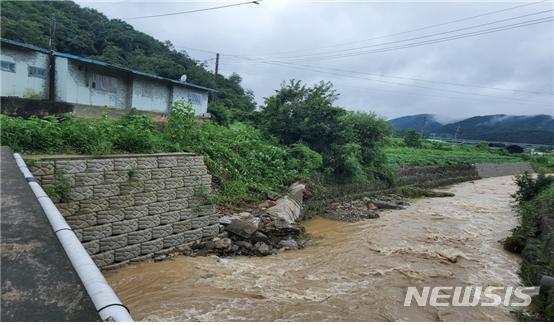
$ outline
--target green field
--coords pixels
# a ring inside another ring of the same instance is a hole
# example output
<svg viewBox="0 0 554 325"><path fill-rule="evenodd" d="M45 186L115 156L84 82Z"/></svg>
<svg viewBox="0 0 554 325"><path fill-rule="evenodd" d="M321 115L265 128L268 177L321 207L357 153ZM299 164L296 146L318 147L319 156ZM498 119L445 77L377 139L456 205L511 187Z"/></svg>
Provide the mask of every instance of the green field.
<svg viewBox="0 0 554 325"><path fill-rule="evenodd" d="M501 152L496 152L470 145L456 145L440 142L436 142L424 141L421 147L417 148L405 146L401 139L393 138L385 150L387 160L390 165L450 165L472 163L496 163L524 161L523 157L519 155L512 155Z"/></svg>

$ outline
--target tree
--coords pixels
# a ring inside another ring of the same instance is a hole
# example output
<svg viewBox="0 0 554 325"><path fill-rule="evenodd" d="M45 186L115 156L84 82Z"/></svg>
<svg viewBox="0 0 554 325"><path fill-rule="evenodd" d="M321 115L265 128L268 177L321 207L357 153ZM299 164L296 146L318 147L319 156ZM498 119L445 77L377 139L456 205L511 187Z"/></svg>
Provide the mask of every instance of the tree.
<svg viewBox="0 0 554 325"><path fill-rule="evenodd" d="M230 110L221 103L212 103L214 102L208 104L208 111L212 116L212 120L218 124L222 125L223 126L229 126L232 120L232 114Z"/></svg>
<svg viewBox="0 0 554 325"><path fill-rule="evenodd" d="M407 130L405 135L404 138L404 142L406 146L411 147L415 147L417 148L422 146L422 142L421 139L420 134L415 131L417 130L412 129L408 129L410 130Z"/></svg>
<svg viewBox="0 0 554 325"><path fill-rule="evenodd" d="M280 140L283 144L290 145L297 143L305 144L322 155L324 168L328 175L334 176L337 181L362 183L366 181L368 176L381 175L386 168L386 163L383 151L385 137L389 135L391 131L388 122L372 114L349 112L342 108L333 105L338 96L331 83L321 82L311 87L304 85L299 81L292 80L287 83L283 83L276 94L266 99L260 115L261 125L266 133Z"/></svg>
<svg viewBox="0 0 554 325"><path fill-rule="evenodd" d="M374 113L352 112L347 112L342 118L342 124L345 131L346 138L346 142L353 143L358 143L360 146L360 154L361 162L367 167L369 167L376 171L381 170L386 163L386 161L383 149L385 145L386 138L392 134L392 129L390 125L385 119L377 117Z"/></svg>
<svg viewBox="0 0 554 325"><path fill-rule="evenodd" d="M347 113L344 109L333 106L333 102L337 99L337 94L330 83L321 82L311 87L303 86L300 81L291 80L287 83L283 83L276 94L266 99L261 113L262 117L262 128L269 134L278 138L284 144L304 143L318 152L323 153L330 150L331 145L343 140L342 131L340 124L340 117Z"/></svg>

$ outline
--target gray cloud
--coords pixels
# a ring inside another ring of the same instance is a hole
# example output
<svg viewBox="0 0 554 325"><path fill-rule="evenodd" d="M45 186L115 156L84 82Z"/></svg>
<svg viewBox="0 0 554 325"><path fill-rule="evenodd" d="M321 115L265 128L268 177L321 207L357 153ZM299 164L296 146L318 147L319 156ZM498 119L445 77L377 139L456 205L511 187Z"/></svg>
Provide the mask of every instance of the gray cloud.
<svg viewBox="0 0 554 325"><path fill-rule="evenodd" d="M161 40L170 40L179 49L186 47L222 52L220 69L225 75L237 71L243 78L243 86L253 90L259 104L277 88L283 80L300 79L310 84L323 80L331 81L341 94L338 104L350 110L372 111L389 118L418 113L433 113L448 119L490 114L554 114L554 96L535 95L523 93L453 86L371 76L364 77L407 85L390 84L306 70L296 67L265 64L232 57L224 54L238 54L249 57L266 58L286 55L278 53L300 49L316 48L390 34L518 5L523 2L472 3L454 2L446 3L382 2L311 2L267 0L260 5L249 5L199 13L150 19L126 20L134 27ZM327 68L358 71L378 75L391 75L501 88L513 88L522 90L554 92L554 33L553 22L489 34L398 50L323 61L311 60L299 63ZM83 6L95 8L110 18L121 18L202 8L222 4L217 2L95 2L77 1ZM319 50L326 51L410 38L554 8L551 1L462 22L398 36ZM184 49L194 58L201 60L213 59L213 54ZM520 99L534 103L515 102L513 98ZM207 62L213 70L213 60ZM298 56L301 52L287 54Z"/></svg>

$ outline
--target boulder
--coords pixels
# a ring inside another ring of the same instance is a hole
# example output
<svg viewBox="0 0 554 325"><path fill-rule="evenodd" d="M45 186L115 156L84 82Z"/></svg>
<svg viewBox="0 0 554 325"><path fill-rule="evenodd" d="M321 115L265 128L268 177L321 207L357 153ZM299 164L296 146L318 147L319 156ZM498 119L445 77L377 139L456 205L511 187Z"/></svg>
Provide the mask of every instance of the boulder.
<svg viewBox="0 0 554 325"><path fill-rule="evenodd" d="M237 241L234 243L237 247L242 248L248 250L252 250L254 246L250 243L245 241Z"/></svg>
<svg viewBox="0 0 554 325"><path fill-rule="evenodd" d="M305 184L299 183L300 182L296 182L291 185L289 189L290 193L290 197L300 204L303 204L303 198L306 187Z"/></svg>
<svg viewBox="0 0 554 325"><path fill-rule="evenodd" d="M294 200L286 196L277 200L276 205L265 210L265 214L264 215L268 216L273 220L277 222L283 222L287 224L292 224L297 222L301 219L302 215L302 209L301 205Z"/></svg>
<svg viewBox="0 0 554 325"><path fill-rule="evenodd" d="M272 251L271 247L267 244L263 242L257 242L254 247L254 250L259 254L263 256L270 255Z"/></svg>
<svg viewBox="0 0 554 325"><path fill-rule="evenodd" d="M255 217L250 219L247 221L251 223L258 229L260 228L261 219L259 217Z"/></svg>
<svg viewBox="0 0 554 325"><path fill-rule="evenodd" d="M228 238L225 238L221 239L217 238L213 240L214 244L214 248L218 250L228 251L231 250L232 245L232 241Z"/></svg>
<svg viewBox="0 0 554 325"><path fill-rule="evenodd" d="M251 240L253 242L264 242L269 244L270 242L269 238L266 235L259 231L258 231L252 235Z"/></svg>
<svg viewBox="0 0 554 325"><path fill-rule="evenodd" d="M229 225L234 220L240 219L240 217L234 215L232 216L224 216L220 218L219 219L219 223L223 225Z"/></svg>
<svg viewBox="0 0 554 325"><path fill-rule="evenodd" d="M376 210L379 208L376 205L370 202L368 203L367 204L367 208L371 210Z"/></svg>
<svg viewBox="0 0 554 325"><path fill-rule="evenodd" d="M371 202L372 203L377 207L380 209L402 209L405 207L394 202L390 202L376 199L372 199Z"/></svg>
<svg viewBox="0 0 554 325"><path fill-rule="evenodd" d="M280 247L284 248L288 250L295 250L299 248L299 246L297 242L293 239L289 239L285 240L281 240L278 244L278 247Z"/></svg>
<svg viewBox="0 0 554 325"><path fill-rule="evenodd" d="M373 219L380 218L379 214L376 212L372 210L370 210L365 212L363 217L366 219Z"/></svg>
<svg viewBox="0 0 554 325"><path fill-rule="evenodd" d="M234 234L239 236L243 238L249 238L259 229L254 224L248 221L238 220L240 219L233 219L230 224L226 226L226 231Z"/></svg>
<svg viewBox="0 0 554 325"><path fill-rule="evenodd" d="M249 212L240 212L242 213L238 213L238 216L243 219L252 217L252 214Z"/></svg>

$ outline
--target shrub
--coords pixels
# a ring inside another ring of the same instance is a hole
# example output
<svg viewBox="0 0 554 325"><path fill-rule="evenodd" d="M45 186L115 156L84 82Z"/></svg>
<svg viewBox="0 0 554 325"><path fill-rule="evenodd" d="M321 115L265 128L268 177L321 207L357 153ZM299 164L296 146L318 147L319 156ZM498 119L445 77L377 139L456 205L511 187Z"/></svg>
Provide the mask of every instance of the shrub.
<svg viewBox="0 0 554 325"><path fill-rule="evenodd" d="M167 139L176 151L183 151L187 149L193 140L196 131L195 114L191 105L182 101L175 101L172 105L167 124L164 130Z"/></svg>
<svg viewBox="0 0 554 325"><path fill-rule="evenodd" d="M4 115L0 115L1 135L1 143L10 147L15 151L24 152L39 152L54 153L64 150L64 143L61 130L56 119L52 117L45 119L40 119L36 117L32 117L28 119L8 117Z"/></svg>
<svg viewBox="0 0 554 325"><path fill-rule="evenodd" d="M113 151L113 140L115 133L115 122L108 117L107 114L103 114L102 119L76 118L71 112L63 116L60 127L61 131L61 138L65 143L67 149L83 154L107 154Z"/></svg>
<svg viewBox="0 0 554 325"><path fill-rule="evenodd" d="M250 203L265 198L267 194L284 192L289 185L296 180L311 175L318 169L319 159L317 154L309 149L299 145L288 148L279 144L275 141L264 137L260 130L244 124L237 123L228 128L211 123L208 123L199 128L194 141L191 145L193 151L202 154L209 169L219 194L219 203L225 205L236 205L243 202ZM308 161L302 162L295 160L302 156L307 157Z"/></svg>
<svg viewBox="0 0 554 325"><path fill-rule="evenodd" d="M409 129L406 133L404 137L404 142L406 146L411 147L418 148L422 146L421 136L413 129Z"/></svg>
<svg viewBox="0 0 554 325"><path fill-rule="evenodd" d="M287 154L288 158L286 164L288 169L295 171L299 177L304 178L308 178L314 175L319 172L323 164L323 161L321 155L308 147L302 144L297 143L289 147Z"/></svg>
<svg viewBox="0 0 554 325"><path fill-rule="evenodd" d="M212 120L216 123L220 125L227 126L232 122L232 119L233 115L230 109L227 108L224 104L220 103L210 103L208 107L208 111L212 116Z"/></svg>
<svg viewBox="0 0 554 325"><path fill-rule="evenodd" d="M521 203L524 202L529 201L536 197L540 193L554 183L554 176L547 176L541 173L535 178L527 172L516 176L515 181L518 188L516 192L513 196L517 202Z"/></svg>
<svg viewBox="0 0 554 325"><path fill-rule="evenodd" d="M114 145L114 149L119 151L132 152L150 153L162 150L164 145L164 141L159 130L153 121L149 116L138 114L134 108L131 112L123 116L118 122L115 130Z"/></svg>
<svg viewBox="0 0 554 325"><path fill-rule="evenodd" d="M71 190L71 185L64 174L61 172L56 172L55 177L55 183L52 185L44 187L44 191L48 194L53 201L58 202L68 202Z"/></svg>

